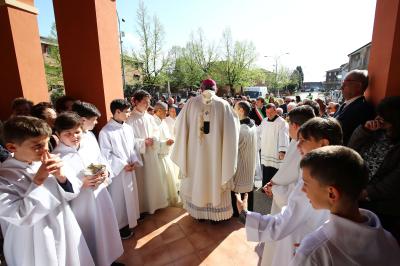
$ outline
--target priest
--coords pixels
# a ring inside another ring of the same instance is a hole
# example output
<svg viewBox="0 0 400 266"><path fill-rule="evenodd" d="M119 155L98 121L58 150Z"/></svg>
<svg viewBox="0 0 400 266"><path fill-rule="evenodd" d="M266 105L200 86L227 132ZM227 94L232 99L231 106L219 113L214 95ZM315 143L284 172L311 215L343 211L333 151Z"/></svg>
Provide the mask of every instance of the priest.
<svg viewBox="0 0 400 266"><path fill-rule="evenodd" d="M232 215L232 209L230 192L233 183L232 179L236 171L240 125L239 120L233 109L227 102L216 95L217 86L215 80L207 79L200 84L202 93L198 96L190 99L184 107L177 118L175 126L176 135L174 148L170 158L177 164L180 169L181 187L180 194L183 202L183 206L191 216L197 219L205 219L213 221L219 221L229 219Z"/></svg>

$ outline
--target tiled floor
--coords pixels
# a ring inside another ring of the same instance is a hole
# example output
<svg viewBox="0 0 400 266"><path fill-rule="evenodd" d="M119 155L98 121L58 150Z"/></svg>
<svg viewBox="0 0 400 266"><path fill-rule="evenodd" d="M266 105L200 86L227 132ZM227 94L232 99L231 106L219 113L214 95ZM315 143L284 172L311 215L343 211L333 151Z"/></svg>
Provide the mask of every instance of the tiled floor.
<svg viewBox="0 0 400 266"><path fill-rule="evenodd" d="M257 243L247 242L243 225L235 218L215 224L211 224L207 222L201 223L189 216L183 209L179 208L170 207L157 211L155 214L147 216L135 229L135 236L131 239L123 242L125 252L122 257L118 260L128 266L139 265L181 265L185 266L196 265L215 265L219 266L228 265L257 265L259 260L258 254L256 252Z"/></svg>

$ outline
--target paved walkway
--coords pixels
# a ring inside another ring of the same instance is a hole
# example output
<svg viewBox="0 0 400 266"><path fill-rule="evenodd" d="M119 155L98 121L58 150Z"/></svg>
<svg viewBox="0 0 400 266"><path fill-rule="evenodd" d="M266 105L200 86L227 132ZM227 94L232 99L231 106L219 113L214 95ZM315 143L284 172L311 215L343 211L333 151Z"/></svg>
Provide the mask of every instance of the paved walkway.
<svg viewBox="0 0 400 266"><path fill-rule="evenodd" d="M262 247L252 242L247 242L244 227L236 217L216 224L211 224L208 222L201 223L191 217L181 208L170 207L164 209L158 210L155 214L147 216L135 229L135 236L129 240L123 241L125 251L123 255L118 261L124 263L128 266L141 265L182 265L186 266L195 265L201 265L220 266L227 265L231 266L236 265L258 265L260 255L262 251ZM255 195L255 210L265 213L269 211L271 201L266 198L265 195L257 191Z"/></svg>

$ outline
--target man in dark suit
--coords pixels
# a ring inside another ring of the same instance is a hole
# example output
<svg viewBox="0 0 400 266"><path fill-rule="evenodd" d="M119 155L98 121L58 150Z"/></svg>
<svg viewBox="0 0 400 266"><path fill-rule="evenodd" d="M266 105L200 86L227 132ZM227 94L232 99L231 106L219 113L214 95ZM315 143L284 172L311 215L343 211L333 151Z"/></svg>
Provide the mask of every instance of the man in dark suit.
<svg viewBox="0 0 400 266"><path fill-rule="evenodd" d="M263 97L258 97L256 101L255 105L252 109L249 115L250 118L254 121L257 126L260 125L262 120L266 117L266 113L265 100Z"/></svg>
<svg viewBox="0 0 400 266"><path fill-rule="evenodd" d="M364 96L364 93L368 86L368 70L353 70L348 73L343 81L341 88L343 97L345 101L338 109L334 116L340 123L342 127L343 133L343 144L346 146L353 132L359 125L366 123L365 122L374 118L375 114L373 106L367 102Z"/></svg>

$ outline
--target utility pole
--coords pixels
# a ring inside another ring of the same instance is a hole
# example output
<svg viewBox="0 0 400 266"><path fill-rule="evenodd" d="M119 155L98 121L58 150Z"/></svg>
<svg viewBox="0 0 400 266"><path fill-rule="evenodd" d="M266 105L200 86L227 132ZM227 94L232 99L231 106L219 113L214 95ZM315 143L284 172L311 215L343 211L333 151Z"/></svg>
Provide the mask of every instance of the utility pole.
<svg viewBox="0 0 400 266"><path fill-rule="evenodd" d="M122 43L122 39L120 27L120 19L118 13L118 11L116 11L117 13L118 23L119 37L120 43L121 61L122 71L123 87L124 93L126 90L126 85L125 74L124 59L123 61L124 57ZM122 22L126 22L125 21L122 17Z"/></svg>
<svg viewBox="0 0 400 266"><path fill-rule="evenodd" d="M278 74L278 62L279 58L285 55L289 55L289 52L287 52L282 54L281 54L277 56L275 56L273 57L275 60L275 86L277 86L277 96L280 97L280 93L277 83L278 85L278 78L277 80ZM273 56L271 56L266 55L266 56L263 57L271 57Z"/></svg>

